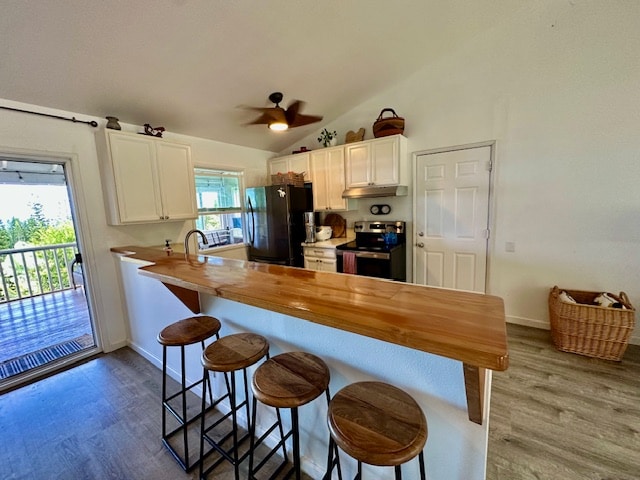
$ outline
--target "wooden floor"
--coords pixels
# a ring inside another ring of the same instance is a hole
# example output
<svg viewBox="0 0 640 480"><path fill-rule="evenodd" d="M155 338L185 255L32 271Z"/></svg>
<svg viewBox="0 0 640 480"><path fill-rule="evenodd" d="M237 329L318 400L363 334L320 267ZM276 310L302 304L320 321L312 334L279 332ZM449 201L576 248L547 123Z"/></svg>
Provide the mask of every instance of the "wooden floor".
<svg viewBox="0 0 640 480"><path fill-rule="evenodd" d="M507 371L493 374L489 444L488 480L640 480L640 346L629 346L621 364L557 351L551 346L549 332L509 324L510 367Z"/></svg>
<svg viewBox="0 0 640 480"><path fill-rule="evenodd" d="M160 405L161 371L128 347L106 354L102 354L73 368L0 396L0 479L6 479L115 480L173 480L198 478L197 469L188 475L179 466L161 442L161 409ZM212 480L232 480L234 470L225 462L207 477ZM177 388L176 382L171 381L170 388ZM246 460L241 466L244 472L247 466ZM192 449L197 456L196 442Z"/></svg>
<svg viewBox="0 0 640 480"><path fill-rule="evenodd" d="M80 337L87 334L93 337L87 303L83 288L78 288L0 304L0 362Z"/></svg>
<svg viewBox="0 0 640 480"><path fill-rule="evenodd" d="M494 374L489 443L488 480L637 480L640 476L640 347L630 347L622 363L602 361L556 351L550 344L548 332L509 325L511 364L506 372ZM160 371L127 347L48 378L0 396L0 479L142 479L169 480L198 478L196 474L184 474L159 441L160 423ZM224 466L208 478L219 480L232 479L228 466ZM433 480L465 480L461 479L428 479Z"/></svg>

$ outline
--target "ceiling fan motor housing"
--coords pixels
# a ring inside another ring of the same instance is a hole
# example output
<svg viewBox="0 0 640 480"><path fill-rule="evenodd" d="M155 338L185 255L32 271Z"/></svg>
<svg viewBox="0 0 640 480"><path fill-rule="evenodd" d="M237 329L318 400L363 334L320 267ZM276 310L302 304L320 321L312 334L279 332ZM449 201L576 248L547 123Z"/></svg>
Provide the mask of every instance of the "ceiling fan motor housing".
<svg viewBox="0 0 640 480"><path fill-rule="evenodd" d="M269 96L269 100L277 105L281 102L283 98L283 94L280 92L274 92Z"/></svg>

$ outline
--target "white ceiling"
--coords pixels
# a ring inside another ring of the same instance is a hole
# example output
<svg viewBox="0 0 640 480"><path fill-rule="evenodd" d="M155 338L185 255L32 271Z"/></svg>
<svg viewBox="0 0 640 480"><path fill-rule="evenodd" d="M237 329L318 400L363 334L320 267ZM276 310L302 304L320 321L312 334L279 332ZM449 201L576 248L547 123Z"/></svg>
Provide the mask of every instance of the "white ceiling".
<svg viewBox="0 0 640 480"><path fill-rule="evenodd" d="M528 0L69 0L2 0L0 19L0 98L100 117L111 115L126 123L166 127L167 131L279 152L402 79L515 13ZM301 113L324 115L322 122L281 133L271 132L264 126L242 126L256 116L238 105L270 106L267 96L274 91L284 92L284 108L295 98L308 102Z"/></svg>

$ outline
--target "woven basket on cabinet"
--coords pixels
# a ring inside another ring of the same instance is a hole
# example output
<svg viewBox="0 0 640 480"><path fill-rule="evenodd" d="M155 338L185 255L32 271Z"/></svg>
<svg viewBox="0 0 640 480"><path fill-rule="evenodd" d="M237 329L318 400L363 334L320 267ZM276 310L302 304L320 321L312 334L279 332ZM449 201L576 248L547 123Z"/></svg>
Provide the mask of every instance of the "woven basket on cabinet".
<svg viewBox="0 0 640 480"><path fill-rule="evenodd" d="M379 116L373 125L373 133L375 138L399 134L403 134L405 125L405 119L397 115L393 109L389 108L386 108L381 111ZM387 112L391 113L392 117L382 117Z"/></svg>
<svg viewBox="0 0 640 480"><path fill-rule="evenodd" d="M271 177L272 185L291 185L299 187L304 187L304 173L286 172L288 173L282 173L272 174Z"/></svg>
<svg viewBox="0 0 640 480"><path fill-rule="evenodd" d="M556 286L549 291L549 310L552 340L558 350L609 360L621 361L635 324L635 310L630 303L626 294L622 292L618 295L608 294L617 301L625 305L626 309L602 307L593 304L594 299L603 292L594 292L575 290L561 289ZM566 291L577 303L570 303L559 300L560 291Z"/></svg>

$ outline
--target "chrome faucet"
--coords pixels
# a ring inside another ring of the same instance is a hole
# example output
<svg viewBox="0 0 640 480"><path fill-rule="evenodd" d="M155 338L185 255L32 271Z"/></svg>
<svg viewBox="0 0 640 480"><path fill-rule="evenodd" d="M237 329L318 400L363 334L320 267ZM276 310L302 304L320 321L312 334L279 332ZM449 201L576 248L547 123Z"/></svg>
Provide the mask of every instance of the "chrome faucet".
<svg viewBox="0 0 640 480"><path fill-rule="evenodd" d="M186 255L190 254L189 253L189 240L192 234L199 234L202 239L204 244L208 246L208 243L205 234L201 231L197 229L192 229L185 235L184 244L184 250Z"/></svg>

